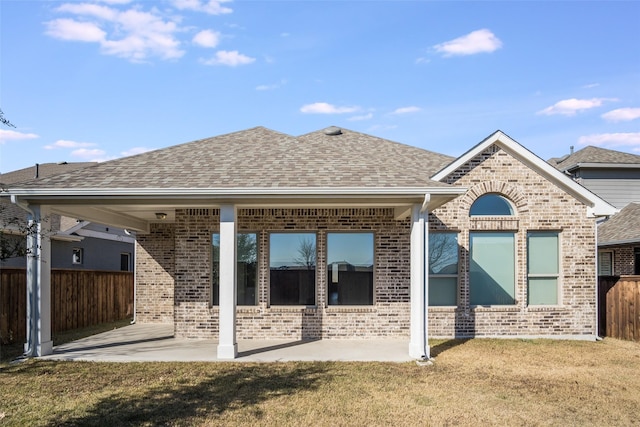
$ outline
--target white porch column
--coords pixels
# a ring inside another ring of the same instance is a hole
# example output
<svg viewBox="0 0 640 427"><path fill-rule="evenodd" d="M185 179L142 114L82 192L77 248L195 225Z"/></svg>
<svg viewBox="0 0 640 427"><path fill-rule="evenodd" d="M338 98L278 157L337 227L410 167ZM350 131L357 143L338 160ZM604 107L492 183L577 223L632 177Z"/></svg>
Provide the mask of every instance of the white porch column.
<svg viewBox="0 0 640 427"><path fill-rule="evenodd" d="M29 356L43 356L53 353L53 343L51 337L51 271L50 212L47 206L30 206L31 213L29 217L29 232L27 236L27 247L28 251L27 260L27 339L25 346L25 353Z"/></svg>
<svg viewBox="0 0 640 427"><path fill-rule="evenodd" d="M428 280L427 260L428 252L428 211L422 211L423 205L417 204L412 207L412 217L410 240L411 259L410 263L411 275L411 287L410 295L411 303L409 356L417 359L430 358L430 349L427 342L428 322L427 318L428 296L427 290Z"/></svg>
<svg viewBox="0 0 640 427"><path fill-rule="evenodd" d="M220 359L234 359L237 355L236 328L236 307L237 299L236 295L237 245L237 229L236 224L237 210L235 205L221 205L220 210L220 241L219 294L219 342L216 355Z"/></svg>

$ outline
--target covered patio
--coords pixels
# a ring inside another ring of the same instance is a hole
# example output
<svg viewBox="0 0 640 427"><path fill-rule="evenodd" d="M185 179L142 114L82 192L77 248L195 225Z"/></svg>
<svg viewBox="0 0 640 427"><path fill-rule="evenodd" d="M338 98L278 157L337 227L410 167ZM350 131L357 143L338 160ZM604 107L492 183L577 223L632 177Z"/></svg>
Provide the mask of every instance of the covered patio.
<svg viewBox="0 0 640 427"><path fill-rule="evenodd" d="M40 357L44 360L88 361L105 362L215 362L229 359L219 359L216 350L218 340L201 340L174 338L173 325L165 324L134 324L122 328L113 330L54 347L52 354ZM330 361L403 362L414 360L407 352L408 339L393 339L365 340L238 340L238 353L235 362L280 362L303 361Z"/></svg>

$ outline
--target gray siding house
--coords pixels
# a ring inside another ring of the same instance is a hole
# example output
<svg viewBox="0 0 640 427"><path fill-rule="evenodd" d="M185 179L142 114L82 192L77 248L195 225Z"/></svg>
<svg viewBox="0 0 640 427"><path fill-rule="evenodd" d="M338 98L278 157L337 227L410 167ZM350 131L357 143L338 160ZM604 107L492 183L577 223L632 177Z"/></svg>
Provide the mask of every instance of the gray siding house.
<svg viewBox="0 0 640 427"><path fill-rule="evenodd" d="M133 271L134 238L121 228L107 226L51 212L49 220L50 228L48 234L52 242L51 263L52 268L118 271ZM3 188L9 188L20 185L21 182L36 180L97 165L96 162L55 163L37 164L33 167L0 174L0 182ZM25 239L19 229L18 224L27 225L28 217L27 211L12 203L7 199L0 199L0 225L4 238L24 243ZM26 257L11 257L1 262L0 267L10 267L25 268L27 264Z"/></svg>
<svg viewBox="0 0 640 427"><path fill-rule="evenodd" d="M636 155L592 146L587 147L563 157L549 160L552 165L570 176L577 182L618 208L620 212L600 223L598 229L598 271L600 275L636 275L640 273L640 155Z"/></svg>
<svg viewBox="0 0 640 427"><path fill-rule="evenodd" d="M175 337L216 339L218 359L235 359L238 339L406 339L408 354L416 358L429 357L428 337L543 337L593 340L597 336L596 221L615 212L615 208L498 130L456 158L353 131L333 127L294 137L261 126L102 163L95 166L22 184L0 194L39 212L38 225L46 228L46 213L51 212L136 231L136 322L172 324ZM39 257L32 281L39 293L36 328L29 336L37 354L50 354L48 262L51 250L45 238L37 249Z"/></svg>

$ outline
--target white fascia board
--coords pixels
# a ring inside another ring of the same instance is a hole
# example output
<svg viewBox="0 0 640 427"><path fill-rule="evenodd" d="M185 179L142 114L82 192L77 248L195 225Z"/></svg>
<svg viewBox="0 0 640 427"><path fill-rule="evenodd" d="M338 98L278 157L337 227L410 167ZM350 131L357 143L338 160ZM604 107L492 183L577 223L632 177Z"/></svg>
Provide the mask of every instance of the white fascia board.
<svg viewBox="0 0 640 427"><path fill-rule="evenodd" d="M615 214L619 210L595 194L572 179L533 153L501 131L497 131L467 152L443 169L430 178L433 180L440 181L479 154L491 145L496 144L507 152L532 168L570 194L588 206L588 210L587 214L591 217L606 216Z"/></svg>
<svg viewBox="0 0 640 427"><path fill-rule="evenodd" d="M135 243L135 239L129 236L125 236L92 230L80 229L76 233L81 236L113 241L122 242L131 244Z"/></svg>
<svg viewBox="0 0 640 427"><path fill-rule="evenodd" d="M612 169L610 168L619 169L640 169L640 163L633 164L631 163L602 163L584 162L582 163L577 163L569 167L564 169L565 170L570 171L576 169L584 168L605 169Z"/></svg>
<svg viewBox="0 0 640 427"><path fill-rule="evenodd" d="M85 239L83 238L85 237L79 236L71 235L64 232L62 233L56 233L51 236L52 241L53 240L71 242L79 242Z"/></svg>
<svg viewBox="0 0 640 427"><path fill-rule="evenodd" d="M374 187L370 188L364 187L319 187L293 188L273 187L271 188L144 188L127 189L123 188L107 189L100 188L78 189L60 188L48 189L25 189L17 188L7 191L8 194L28 199L32 197L42 198L51 197L59 198L66 197L98 197L111 198L134 197L192 198L197 197L207 197L236 198L264 196L326 196L330 197L343 196L420 196L428 193L435 194L458 194L457 188L439 187Z"/></svg>

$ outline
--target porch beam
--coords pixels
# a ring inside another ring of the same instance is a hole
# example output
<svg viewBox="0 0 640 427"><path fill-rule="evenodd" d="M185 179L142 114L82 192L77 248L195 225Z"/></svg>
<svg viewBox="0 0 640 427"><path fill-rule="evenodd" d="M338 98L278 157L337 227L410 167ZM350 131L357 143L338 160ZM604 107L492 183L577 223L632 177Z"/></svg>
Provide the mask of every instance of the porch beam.
<svg viewBox="0 0 640 427"><path fill-rule="evenodd" d="M217 349L217 359L235 359L237 355L236 324L236 305L237 301L236 290L237 262L237 207L233 205L221 205L220 210L220 241L219 294L219 341Z"/></svg>

